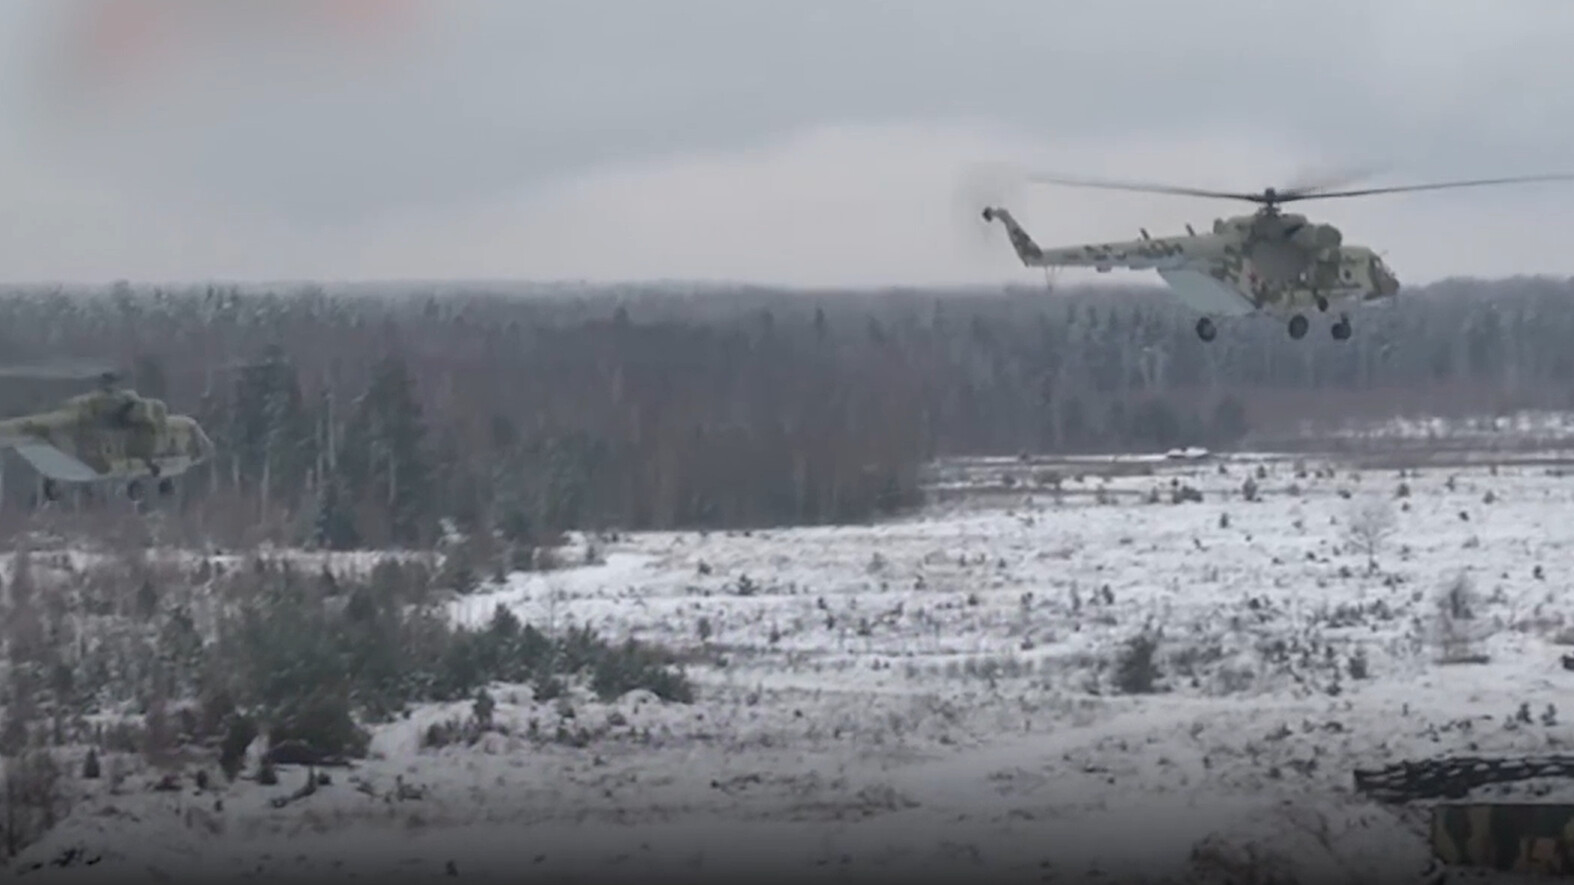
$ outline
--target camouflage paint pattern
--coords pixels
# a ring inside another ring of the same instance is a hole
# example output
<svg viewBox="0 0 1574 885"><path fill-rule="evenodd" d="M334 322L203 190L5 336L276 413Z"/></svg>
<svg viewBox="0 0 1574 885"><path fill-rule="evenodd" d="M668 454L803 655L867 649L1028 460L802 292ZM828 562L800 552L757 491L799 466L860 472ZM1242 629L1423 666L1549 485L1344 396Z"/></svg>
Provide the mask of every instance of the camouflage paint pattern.
<svg viewBox="0 0 1574 885"><path fill-rule="evenodd" d="M1531 873L1574 877L1574 805L1545 804L1473 803L1434 805L1431 824L1432 853L1444 864L1485 868L1514 873Z"/></svg>
<svg viewBox="0 0 1574 885"><path fill-rule="evenodd" d="M169 414L163 401L138 396L133 390L98 391L71 398L54 411L0 421L0 446L46 446L86 467L98 479L131 479L155 475L172 477L213 456L213 445L196 421L188 416ZM72 477L51 475L45 464L19 451L52 479L72 480Z"/></svg>
<svg viewBox="0 0 1574 885"><path fill-rule="evenodd" d="M1379 300L1396 294L1400 284L1372 250L1364 246L1326 245L1343 241L1337 230L1327 225L1313 225L1300 215L1252 215L1216 220L1211 233L1151 238L1049 249L1040 248L1006 209L991 207L983 211L985 221L1001 221L1019 259L1028 267L1082 267L1105 271L1118 267L1134 270L1195 269L1225 284L1255 309L1287 313L1314 309L1320 296L1331 305ZM1303 268L1297 279L1279 280L1261 271L1251 258L1254 238L1261 238L1269 225L1288 236L1291 243L1304 239L1315 247L1298 251Z"/></svg>

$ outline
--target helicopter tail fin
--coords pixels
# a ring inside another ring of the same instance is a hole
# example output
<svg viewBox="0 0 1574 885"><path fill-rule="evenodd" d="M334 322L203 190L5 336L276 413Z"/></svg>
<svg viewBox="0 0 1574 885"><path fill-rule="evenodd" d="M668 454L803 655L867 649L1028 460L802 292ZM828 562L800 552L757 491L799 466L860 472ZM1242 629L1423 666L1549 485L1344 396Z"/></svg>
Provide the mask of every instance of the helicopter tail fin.
<svg viewBox="0 0 1574 885"><path fill-rule="evenodd" d="M998 207L987 207L981 212L985 222L999 221L1006 229L1014 250L1025 266L1042 266L1044 262L1044 255L1042 250L1006 209Z"/></svg>

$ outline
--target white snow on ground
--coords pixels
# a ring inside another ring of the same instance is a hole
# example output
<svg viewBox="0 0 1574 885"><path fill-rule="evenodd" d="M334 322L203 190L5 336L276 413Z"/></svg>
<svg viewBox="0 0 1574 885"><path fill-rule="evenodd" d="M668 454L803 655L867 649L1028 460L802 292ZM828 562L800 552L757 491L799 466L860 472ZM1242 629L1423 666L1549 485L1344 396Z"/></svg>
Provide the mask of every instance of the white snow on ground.
<svg viewBox="0 0 1574 885"><path fill-rule="evenodd" d="M1550 445L1565 443L1574 437L1574 413L1565 411L1522 410L1509 414L1463 418L1423 417L1399 417L1381 421L1352 422L1330 434L1328 428L1309 421L1302 425L1301 432L1311 438L1326 440L1330 437L1348 440L1387 441L1405 440L1438 443L1486 445L1500 443L1523 447L1527 445Z"/></svg>
<svg viewBox="0 0 1574 885"><path fill-rule="evenodd" d="M632 535L600 546L603 563L525 576L454 601L453 617L474 623L503 605L538 627L583 624L691 651L700 699L692 706L664 704L642 691L605 705L580 692L567 701L535 702L528 687L497 686L494 719L509 731L433 751L420 748L428 724L469 714L469 703L429 707L376 733L372 758L283 810L268 803L302 784L306 772L283 768L279 787L224 783L205 792L151 793L148 774L90 782L98 790L16 864L33 878L351 871L443 875L450 860L463 878L564 873L719 876L764 865L814 874L985 872L995 882L1102 871L1109 876L1182 872L1195 845L1211 838L1223 854L1315 881L1418 875L1427 864L1425 806L1381 806L1354 793L1351 769L1457 753L1518 755L1562 752L1574 739L1574 708L1557 641L1574 621L1574 481L1542 466L1359 473L1257 456L1234 460L1059 464L1059 492L1032 479L1045 465L989 460L981 473L1019 472L1008 492L960 499L907 520L860 527ZM1111 661L1145 625L1160 631L1158 694L1120 695ZM1462 573L1471 578L1473 618L1453 623L1457 647L1440 646L1439 594ZM1394 518L1370 565L1347 532L1374 507ZM1574 796L1574 786L1548 783L1484 789L1481 795ZM58 869L47 864L73 846L101 862ZM1438 663L1446 652L1487 654L1488 663ZM1257 501L1244 500L1242 486L1261 466ZM1197 488L1203 499L1171 503L1175 487ZM399 799L395 780L423 795Z"/></svg>

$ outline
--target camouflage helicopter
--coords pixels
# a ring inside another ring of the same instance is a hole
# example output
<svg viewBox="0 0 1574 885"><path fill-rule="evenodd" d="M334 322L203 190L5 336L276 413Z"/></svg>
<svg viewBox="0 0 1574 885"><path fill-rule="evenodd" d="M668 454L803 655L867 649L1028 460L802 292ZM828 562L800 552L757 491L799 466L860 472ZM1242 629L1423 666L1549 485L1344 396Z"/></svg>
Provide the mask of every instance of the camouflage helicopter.
<svg viewBox="0 0 1574 885"><path fill-rule="evenodd" d="M98 389L71 397L52 410L0 420L0 447L11 447L43 477L43 496L52 501L60 499L60 483L92 483L124 481L127 497L137 502L143 498L142 479L155 478L160 496L174 493L173 478L213 457L214 446L197 421L187 415L171 414L162 400L140 396L133 390L119 387L120 373L100 370ZM0 375L28 377L73 377L44 370L0 371Z"/></svg>
<svg viewBox="0 0 1574 885"><path fill-rule="evenodd" d="M990 206L981 212L985 222L1001 221L1020 260L1028 267L1084 267L1107 273L1115 267L1137 270L1155 269L1180 301L1201 314L1194 330L1205 343L1218 335L1214 316L1234 317L1263 312L1286 317L1289 336L1298 341L1308 333L1310 308L1325 313L1336 306L1342 309L1330 330L1334 340L1347 340L1353 331L1345 307L1395 299L1401 286L1396 276L1371 248L1344 243L1342 233L1333 225L1311 221L1304 215L1281 212L1280 205L1298 201L1511 183L1569 179L1574 175L1555 174L1336 191L1314 185L1253 193L1029 175L1030 182L1177 195L1234 199L1260 204L1254 214L1215 219L1211 232L1198 234L1189 224L1185 235L1154 238L1142 229L1141 239L1046 249L1039 247L1006 209Z"/></svg>

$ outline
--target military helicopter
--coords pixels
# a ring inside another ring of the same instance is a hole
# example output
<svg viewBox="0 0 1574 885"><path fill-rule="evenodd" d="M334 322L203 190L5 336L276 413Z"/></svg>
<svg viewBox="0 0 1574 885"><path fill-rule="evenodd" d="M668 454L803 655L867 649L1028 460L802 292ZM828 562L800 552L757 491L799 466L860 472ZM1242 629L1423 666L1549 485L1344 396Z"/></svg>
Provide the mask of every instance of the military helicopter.
<svg viewBox="0 0 1574 885"><path fill-rule="evenodd" d="M136 502L143 498L142 480L154 478L161 497L174 493L174 478L214 456L214 446L197 421L186 415L170 414L163 400L145 397L119 386L120 374L113 370L99 370L97 390L70 397L53 410L0 420L0 447L12 448L42 475L45 499L59 500L61 483L126 482L126 496ZM73 377L71 373L42 369L0 370L0 375L31 377Z"/></svg>
<svg viewBox="0 0 1574 885"><path fill-rule="evenodd" d="M1173 186L1029 175L1030 182L1176 195L1244 200L1261 205L1254 214L1215 219L1211 232L1198 234L1189 224L1185 235L1154 238L1141 229L1141 239L1047 249L1039 247L1005 208L986 207L981 214L985 222L1001 221L1020 260L1028 267L1090 267L1105 273L1116 267L1137 270L1155 269L1181 302L1202 314L1195 324L1196 335L1206 343L1218 335L1213 316L1235 317L1265 311L1286 318L1289 337L1302 340L1310 329L1306 312L1342 308L1330 331L1334 340L1347 340L1353 332L1345 307L1395 299L1401 284L1379 255L1368 247L1343 243L1342 233L1331 224L1313 222L1304 215L1280 212L1281 204L1309 200L1574 178L1571 174L1553 174L1334 191L1315 185L1246 193Z"/></svg>

